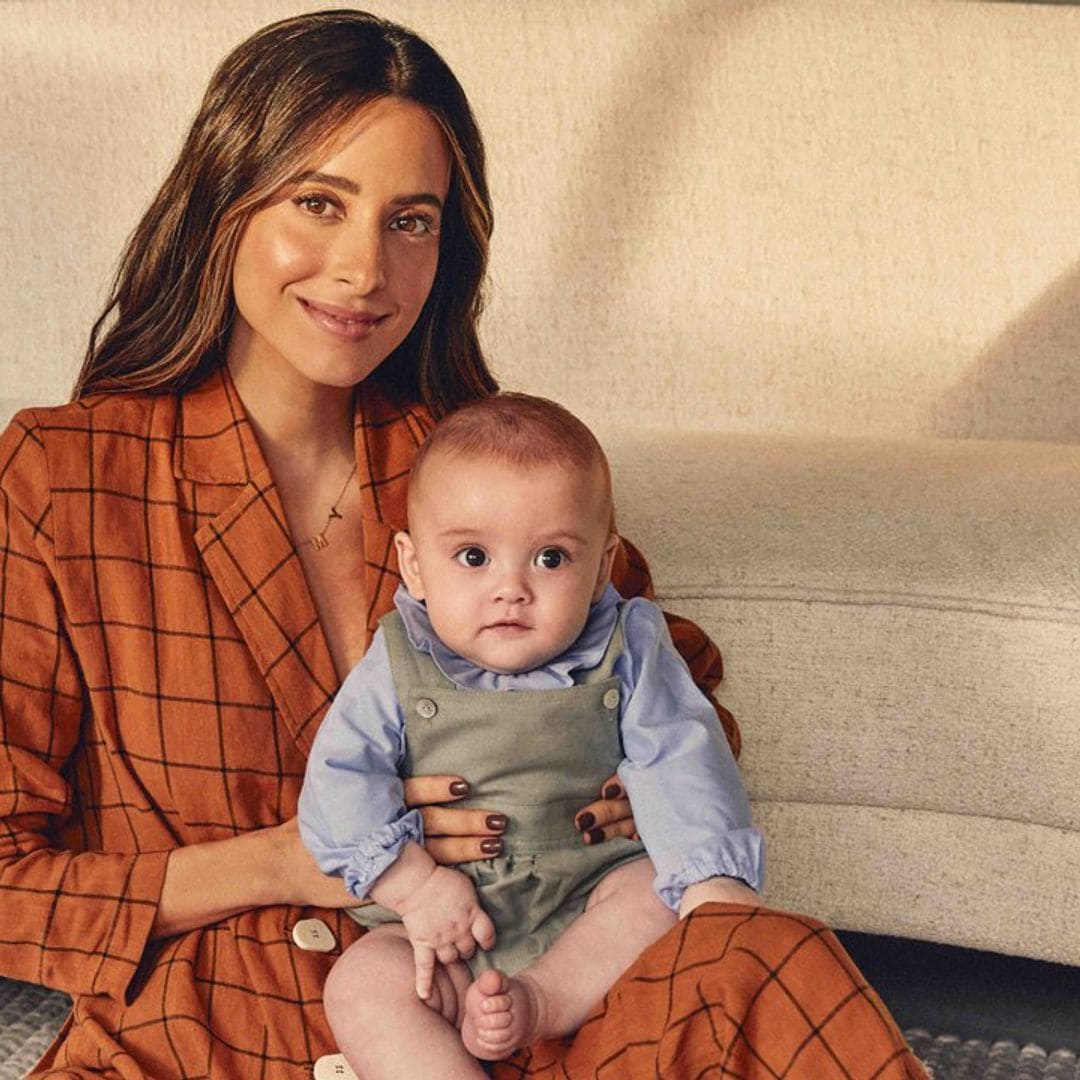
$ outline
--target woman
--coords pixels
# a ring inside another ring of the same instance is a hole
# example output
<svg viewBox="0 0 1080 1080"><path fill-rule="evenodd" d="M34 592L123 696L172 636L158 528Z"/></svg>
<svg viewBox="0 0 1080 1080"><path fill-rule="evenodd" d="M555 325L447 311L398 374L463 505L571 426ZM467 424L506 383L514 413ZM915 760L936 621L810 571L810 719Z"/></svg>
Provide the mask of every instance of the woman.
<svg viewBox="0 0 1080 1080"><path fill-rule="evenodd" d="M494 389L475 335L491 222L479 135L460 86L438 56L410 32L358 12L321 12L271 25L237 48L216 72L178 161L132 238L69 406L21 412L0 441L0 700L4 753L0 761L0 898L5 922L0 971L67 990L76 999L72 1018L35 1076L298 1077L336 1067L320 998L333 955L360 932L339 910L351 901L338 882L321 876L299 843L294 816L307 750L334 690L365 648L397 585L390 537L404 522L405 475L432 417ZM705 906L639 960L570 1047L541 1046L522 1053L498 1075L603 1075L693 1076L724 1059L740 1074L830 1075L839 1059L853 1075L922 1076L884 1010L824 927L747 905ZM412 784L409 802L424 806L430 852L447 862L498 852L499 818L437 806L466 791L463 777L427 777ZM676 622L676 639L706 689L719 679L719 656L694 626ZM634 829L623 801L598 801L578 816L591 842ZM627 546L615 578L624 594L649 589L647 569Z"/></svg>

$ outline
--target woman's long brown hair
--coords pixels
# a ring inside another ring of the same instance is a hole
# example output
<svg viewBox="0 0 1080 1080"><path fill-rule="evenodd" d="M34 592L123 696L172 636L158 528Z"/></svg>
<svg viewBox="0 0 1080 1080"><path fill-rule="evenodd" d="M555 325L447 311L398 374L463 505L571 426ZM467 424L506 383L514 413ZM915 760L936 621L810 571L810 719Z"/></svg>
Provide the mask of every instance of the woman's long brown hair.
<svg viewBox="0 0 1080 1080"><path fill-rule="evenodd" d="M196 383L222 358L233 311L231 276L238 243L251 214L271 202L284 183L317 154L341 123L365 103L389 94L412 100L429 111L446 136L453 162L450 190L444 211L438 270L429 298L413 330L371 377L440 414L498 388L484 360L477 332L492 223L482 140L465 94L448 66L428 44L407 29L360 11L333 10L308 14L270 24L236 48L217 68L175 165L128 242L108 302L94 326L73 397L112 391L178 392Z"/></svg>

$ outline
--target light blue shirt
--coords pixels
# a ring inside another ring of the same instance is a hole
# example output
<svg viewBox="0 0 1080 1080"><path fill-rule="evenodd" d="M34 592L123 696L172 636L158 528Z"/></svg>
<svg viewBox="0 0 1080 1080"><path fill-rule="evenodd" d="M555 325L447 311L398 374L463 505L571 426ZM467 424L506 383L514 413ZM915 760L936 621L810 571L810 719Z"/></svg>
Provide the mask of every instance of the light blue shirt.
<svg viewBox="0 0 1080 1080"><path fill-rule="evenodd" d="M486 671L449 650L434 634L424 606L400 586L394 599L413 647L429 653L441 672L459 688L477 690L553 689L574 685L574 673L599 665L618 620L622 620L625 646L613 669L620 682L620 732L625 756L617 771L632 805L636 826L656 870L655 889L666 905L676 911L687 886L717 875L738 878L760 891L765 867L761 833L754 827L741 776L712 705L694 683L684 662L673 646L660 608L641 597L624 601L611 585L591 608L584 631L568 651L537 670L510 675ZM350 893L361 900L409 840L424 841L420 812L405 810L400 773L405 750L404 716L397 699L384 634L378 630L367 653L347 677L316 735L298 807L301 836L324 873L342 876Z"/></svg>

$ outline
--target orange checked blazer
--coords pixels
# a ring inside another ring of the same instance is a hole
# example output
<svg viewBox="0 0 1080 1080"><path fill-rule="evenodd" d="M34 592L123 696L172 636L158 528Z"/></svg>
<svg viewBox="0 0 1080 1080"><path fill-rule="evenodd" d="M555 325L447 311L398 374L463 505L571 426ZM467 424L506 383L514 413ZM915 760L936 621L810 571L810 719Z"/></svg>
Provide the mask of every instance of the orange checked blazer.
<svg viewBox="0 0 1080 1080"><path fill-rule="evenodd" d="M184 395L116 394L17 414L0 443L0 974L59 988L75 997L74 1011L39 1075L142 1077L309 1077L313 1060L334 1050L321 1008L322 984L335 955L301 950L290 932L301 918L321 917L344 948L360 930L340 913L283 907L256 909L158 943L148 940L170 849L284 822L295 814L307 754L338 680L270 472L224 367ZM391 536L403 525L408 469L431 421L422 407L396 405L371 386L357 390L356 449L362 497L368 634L388 609L398 580ZM695 626L673 619L673 634L702 687L712 689L722 674L717 650ZM617 564L616 585L629 595L650 592L647 566L628 544ZM722 713L729 739L738 746L734 720Z"/></svg>

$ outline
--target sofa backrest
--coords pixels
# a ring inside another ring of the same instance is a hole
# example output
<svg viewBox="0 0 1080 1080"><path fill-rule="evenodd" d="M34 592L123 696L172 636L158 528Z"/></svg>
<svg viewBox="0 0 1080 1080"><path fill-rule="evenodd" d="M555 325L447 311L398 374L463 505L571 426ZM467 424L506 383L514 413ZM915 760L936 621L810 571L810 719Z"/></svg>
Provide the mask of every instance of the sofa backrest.
<svg viewBox="0 0 1080 1080"><path fill-rule="evenodd" d="M497 218L486 339L503 383L554 395L594 420L731 431L1080 439L1080 304L1080 134L1080 9L1011 3L754 0L520 0L370 0L371 9L416 28L443 52L469 92L487 139ZM170 164L215 62L253 29L309 5L279 0L169 0L141 6L122 0L41 0L0 6L0 156L9 204L0 219L0 398L56 402L65 396L125 238Z"/></svg>

